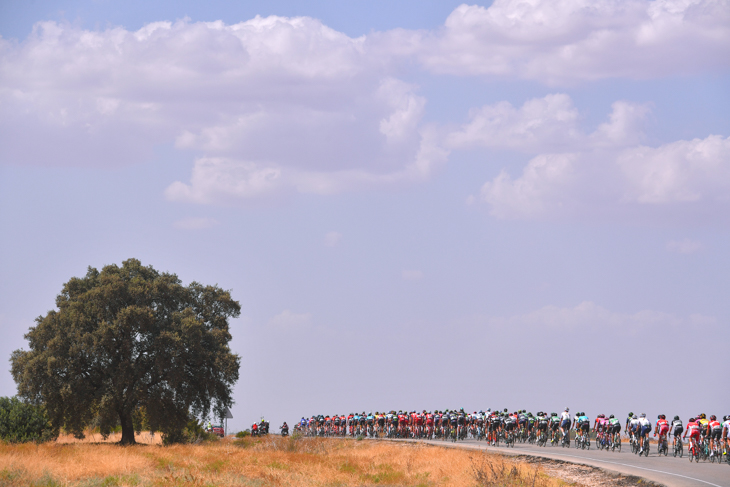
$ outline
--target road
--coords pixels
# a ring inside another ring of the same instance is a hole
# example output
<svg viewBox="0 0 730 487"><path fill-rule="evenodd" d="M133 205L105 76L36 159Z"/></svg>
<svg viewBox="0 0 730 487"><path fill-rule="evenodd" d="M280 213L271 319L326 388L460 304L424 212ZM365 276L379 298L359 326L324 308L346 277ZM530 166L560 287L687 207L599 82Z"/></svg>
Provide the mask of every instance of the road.
<svg viewBox="0 0 730 487"><path fill-rule="evenodd" d="M484 441L468 440L458 442L428 441L423 442L439 446L454 446L463 448L486 449L491 452L513 455L537 456L597 467L627 475L638 476L671 487L708 486L719 487L730 487L730 465L706 462L690 463L686 454L683 458L674 458L671 454L659 457L655 452L646 457L640 457L630 452L627 443L621 452L599 451L594 449L588 450L547 446L543 447L527 444L518 444L513 448L487 446Z"/></svg>

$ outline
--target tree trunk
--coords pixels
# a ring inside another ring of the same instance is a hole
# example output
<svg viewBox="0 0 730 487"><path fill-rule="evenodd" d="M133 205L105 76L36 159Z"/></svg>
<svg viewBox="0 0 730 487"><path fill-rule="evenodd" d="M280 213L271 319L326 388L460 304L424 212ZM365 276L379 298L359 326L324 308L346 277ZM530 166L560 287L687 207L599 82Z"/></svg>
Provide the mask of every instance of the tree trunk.
<svg viewBox="0 0 730 487"><path fill-rule="evenodd" d="M135 437L134 428L131 415L130 413L120 412L120 422L122 430L122 436L120 444L125 445L131 445L136 444Z"/></svg>

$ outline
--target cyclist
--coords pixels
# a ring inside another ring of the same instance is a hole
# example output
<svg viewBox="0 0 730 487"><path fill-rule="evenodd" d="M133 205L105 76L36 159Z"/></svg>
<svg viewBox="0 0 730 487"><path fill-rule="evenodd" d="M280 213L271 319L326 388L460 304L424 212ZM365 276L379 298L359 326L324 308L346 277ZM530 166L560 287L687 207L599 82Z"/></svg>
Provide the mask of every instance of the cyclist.
<svg viewBox="0 0 730 487"><path fill-rule="evenodd" d="M616 419L612 413L608 420L608 431L610 440L612 445L616 442L615 440L618 434L618 441L620 444L620 436L619 434L621 430L620 420L617 417Z"/></svg>
<svg viewBox="0 0 730 487"><path fill-rule="evenodd" d="M549 424L549 420L545 413L541 412L538 412L537 421L537 425L538 435L542 433L547 434Z"/></svg>
<svg viewBox="0 0 730 487"><path fill-rule="evenodd" d="M571 420L568 407L567 406L561 415L560 420L560 425L562 432L564 436L564 441L568 444L570 443L570 439L569 435L571 424Z"/></svg>
<svg viewBox="0 0 730 487"><path fill-rule="evenodd" d="M654 436L659 435L659 449L661 450L662 445L668 449L668 434L670 427L665 415L661 413L658 417L655 427Z"/></svg>
<svg viewBox="0 0 730 487"><path fill-rule="evenodd" d="M605 433L606 429L606 420L604 414L599 414L595 420L593 429L596 433L596 443L600 445L605 445L606 443Z"/></svg>
<svg viewBox="0 0 730 487"><path fill-rule="evenodd" d="M576 431L576 435L587 435L590 428L590 420L585 414L585 412L578 412L576 415L576 421L575 425Z"/></svg>
<svg viewBox="0 0 730 487"><path fill-rule="evenodd" d="M551 429L551 443L557 443L557 434L560 424L560 418L557 413L553 412L550 416L549 425Z"/></svg>
<svg viewBox="0 0 730 487"><path fill-rule="evenodd" d="M700 426L700 433L703 440L705 440L708 434L708 429L709 421L706 417L705 413L703 413L699 415L699 419L697 419L697 422Z"/></svg>
<svg viewBox="0 0 730 487"><path fill-rule="evenodd" d="M458 438L458 434L459 430L458 431L459 421L459 416L455 410L453 411L452 411L449 417L451 430L453 432L454 438Z"/></svg>
<svg viewBox="0 0 730 487"><path fill-rule="evenodd" d="M530 411L527 415L527 426L528 438L529 438L533 441L534 441L534 437L533 435L535 428L536 423L536 419Z"/></svg>
<svg viewBox="0 0 730 487"><path fill-rule="evenodd" d="M646 418L646 414L642 413L638 421L637 433L639 434L641 448L639 452L639 456L643 453L645 448L649 449L648 439L647 437L652 428L651 422Z"/></svg>
<svg viewBox="0 0 730 487"><path fill-rule="evenodd" d="M710 443L711 456L714 456L714 449L716 440L719 444L721 438L722 428L721 423L717 419L715 415L711 415L710 420L708 424L708 432Z"/></svg>
<svg viewBox="0 0 730 487"><path fill-rule="evenodd" d="M505 440L506 440L512 435L510 435L516 427L517 421L514 415L506 415L504 419ZM514 441L513 436L512 439Z"/></svg>
<svg viewBox="0 0 730 487"><path fill-rule="evenodd" d="M627 429L629 436L632 440L637 441L637 433L639 425L639 417L630 412L629 420L627 420Z"/></svg>
<svg viewBox="0 0 730 487"><path fill-rule="evenodd" d="M690 418L685 432L683 438L685 438L689 434L691 442L691 449L696 449L700 438L700 424L695 421L695 418Z"/></svg>

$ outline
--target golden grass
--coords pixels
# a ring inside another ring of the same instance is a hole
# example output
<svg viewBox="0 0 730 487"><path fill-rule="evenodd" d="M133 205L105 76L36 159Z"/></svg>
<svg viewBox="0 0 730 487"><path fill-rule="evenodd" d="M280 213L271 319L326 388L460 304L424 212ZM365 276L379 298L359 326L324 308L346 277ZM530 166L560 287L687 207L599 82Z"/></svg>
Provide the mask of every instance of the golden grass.
<svg viewBox="0 0 730 487"><path fill-rule="evenodd" d="M562 482L539 473L532 466L477 452L413 444L372 441L268 437L261 439L227 440L206 444L163 447L158 445L140 445L128 447L102 443L93 444L88 442L14 445L0 444L0 486L26 485L52 487L69 485L86 487L147 486L270 486L319 486L323 487L377 485L424 487L428 486L529 485L544 487L560 486Z"/></svg>

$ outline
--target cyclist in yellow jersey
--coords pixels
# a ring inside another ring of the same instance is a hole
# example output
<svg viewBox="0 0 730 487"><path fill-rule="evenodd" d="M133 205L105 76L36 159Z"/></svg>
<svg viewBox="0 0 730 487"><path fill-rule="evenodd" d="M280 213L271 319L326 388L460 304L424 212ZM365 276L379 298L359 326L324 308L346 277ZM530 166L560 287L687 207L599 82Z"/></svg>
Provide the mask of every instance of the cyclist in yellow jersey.
<svg viewBox="0 0 730 487"><path fill-rule="evenodd" d="M703 439L708 435L709 429L709 421L706 417L706 413L702 413L697 421L697 422L700 427L700 429L701 435Z"/></svg>

